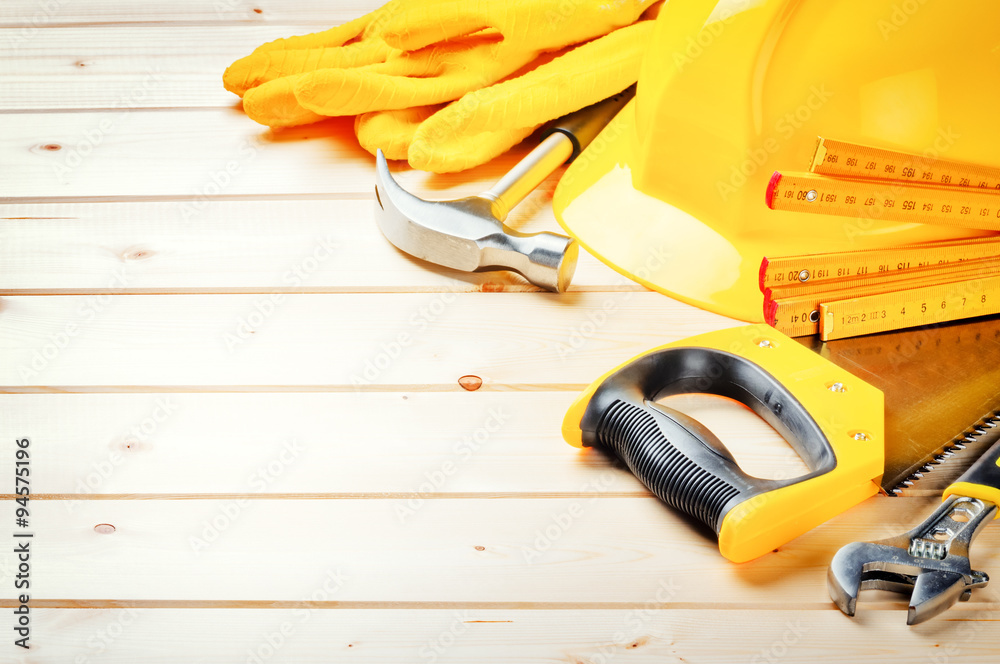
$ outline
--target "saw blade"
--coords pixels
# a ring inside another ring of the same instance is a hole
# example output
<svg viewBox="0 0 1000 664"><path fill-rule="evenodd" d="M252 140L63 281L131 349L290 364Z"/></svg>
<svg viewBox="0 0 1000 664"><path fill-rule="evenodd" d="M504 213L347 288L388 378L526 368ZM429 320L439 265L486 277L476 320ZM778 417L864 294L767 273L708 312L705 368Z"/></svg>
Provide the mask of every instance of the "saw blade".
<svg viewBox="0 0 1000 664"><path fill-rule="evenodd" d="M881 390L885 398L885 471L881 485L887 495L920 495L938 493L952 481L1000 436L1000 317L990 317L825 342L815 337L802 337L799 341L819 354Z"/></svg>

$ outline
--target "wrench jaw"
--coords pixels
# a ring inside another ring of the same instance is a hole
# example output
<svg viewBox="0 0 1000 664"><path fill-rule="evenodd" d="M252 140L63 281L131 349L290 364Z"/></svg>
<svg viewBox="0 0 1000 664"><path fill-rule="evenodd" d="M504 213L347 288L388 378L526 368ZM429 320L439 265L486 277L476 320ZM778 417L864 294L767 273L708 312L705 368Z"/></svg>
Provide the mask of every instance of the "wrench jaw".
<svg viewBox="0 0 1000 664"><path fill-rule="evenodd" d="M906 594L913 588L915 575L919 573L920 568L906 564L907 552L895 545L882 542L854 542L843 547L836 553L830 565L827 578L830 595L842 612L849 616L855 616L859 592L863 590L884 590ZM896 542L897 537L887 541Z"/></svg>
<svg viewBox="0 0 1000 664"><path fill-rule="evenodd" d="M864 573L863 565L859 559L858 551L864 549L867 543L857 542L847 545L839 550L835 555L828 569L827 582L829 592L832 599L842 612L851 617L855 615L858 595L860 591Z"/></svg>
<svg viewBox="0 0 1000 664"><path fill-rule="evenodd" d="M968 599L972 592L967 590L965 576L961 573L939 570L930 570L922 573L917 576L913 589L908 609L907 624L912 625L923 622L940 614L962 599Z"/></svg>
<svg viewBox="0 0 1000 664"><path fill-rule="evenodd" d="M914 625L939 615L959 601L970 599L972 589L985 586L989 579L984 572L972 570L967 556L971 541L993 517L997 508L993 504L966 497L952 496L944 501L935 512L919 526L905 534L875 542L857 542L846 545L835 554L828 572L828 587L832 599L847 616L855 616L858 591L870 589L888 590L910 595L907 624Z"/></svg>

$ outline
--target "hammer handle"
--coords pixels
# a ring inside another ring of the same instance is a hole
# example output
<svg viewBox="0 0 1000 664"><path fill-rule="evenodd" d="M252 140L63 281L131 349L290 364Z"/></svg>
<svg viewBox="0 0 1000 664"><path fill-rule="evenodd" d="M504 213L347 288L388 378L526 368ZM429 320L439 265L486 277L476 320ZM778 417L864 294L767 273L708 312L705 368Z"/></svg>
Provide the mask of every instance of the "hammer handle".
<svg viewBox="0 0 1000 664"><path fill-rule="evenodd" d="M560 166L573 159L584 149L635 94L635 85L611 97L562 117L542 133L542 142L519 162L489 190L479 196L491 201L492 212L498 220L503 221L512 209Z"/></svg>
<svg viewBox="0 0 1000 664"><path fill-rule="evenodd" d="M543 131L543 139L556 132L564 134L572 141L574 148L573 153L567 161L572 161L585 149L619 111L634 97L636 90L635 83L620 93L567 115L557 121L551 126Z"/></svg>

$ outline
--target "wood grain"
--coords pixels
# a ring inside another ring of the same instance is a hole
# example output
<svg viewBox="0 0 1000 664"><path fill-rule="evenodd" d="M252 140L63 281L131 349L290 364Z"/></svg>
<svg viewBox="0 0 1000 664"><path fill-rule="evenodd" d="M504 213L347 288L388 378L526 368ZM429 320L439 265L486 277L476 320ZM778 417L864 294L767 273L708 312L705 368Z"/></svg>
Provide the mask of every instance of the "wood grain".
<svg viewBox="0 0 1000 664"><path fill-rule="evenodd" d="M310 494L325 497L459 497L473 495L548 496L589 494L595 481L602 483L602 494L648 495L631 473L594 450L578 451L565 443L559 433L562 419L577 392L455 392L435 393L245 393L29 394L0 396L0 458L14 458L15 440L27 435L34 442L32 491L37 499L68 494L80 499L114 496L183 498L227 495L256 498ZM807 469L777 433L748 409L731 400L705 395L671 397L670 405L697 418L726 441L749 473L765 477L795 477ZM12 477L1 476L0 494L13 495Z"/></svg>
<svg viewBox="0 0 1000 664"><path fill-rule="evenodd" d="M578 390L615 365L656 346L701 332L735 326L736 321L698 310L652 292L600 293L447 293L186 295L12 296L0 299L0 351L6 360L0 367L0 384L8 386L192 386L212 390L222 386L321 386L325 389L353 390L373 386L445 386L458 390L457 378L469 374L480 376L487 388L545 385Z"/></svg>
<svg viewBox="0 0 1000 664"><path fill-rule="evenodd" d="M222 75L227 66L262 44L282 37L313 32L321 28L315 25L268 25L254 26L215 25L186 27L180 39L176 28L161 26L116 27L111 40L106 26L40 30L33 38L23 38L23 28L0 28L0 61L6 65L0 71L0 84L6 93L0 101L0 110L158 108L232 106L239 103L239 98L223 88Z"/></svg>
<svg viewBox="0 0 1000 664"><path fill-rule="evenodd" d="M190 209L195 213L185 219L188 201L31 204L0 204L0 294L52 293L183 292L392 292L447 291L451 292L539 290L514 273L503 271L463 273L413 258L392 246L376 227L374 200L327 200L207 200ZM583 250L570 290L643 290L639 285L616 273ZM512 216L510 223L524 232L558 231L545 190L532 195ZM114 276L123 271L129 276L122 281Z"/></svg>
<svg viewBox="0 0 1000 664"><path fill-rule="evenodd" d="M237 0L220 0L209 2L194 0L179 0L169 3L152 3L141 0L93 0L86 2L23 0L6 0L0 6L0 25L16 26L25 30L22 34L27 40L45 33L44 29L58 26L96 24L116 27L136 23L172 23L180 38L194 24L249 23L253 24L313 22L331 26L340 24L369 12L384 4L383 0Z"/></svg>
<svg viewBox="0 0 1000 664"><path fill-rule="evenodd" d="M250 120L237 108L147 110L122 107L96 111L3 114L4 132L0 139L0 169L6 174L0 186L0 202L22 202L133 197L177 200L185 212L182 217L186 222L198 216L199 206L221 196L322 196L326 198L370 198L374 191L374 157L359 146L353 132L353 118L336 118L300 127L273 131ZM455 198L485 191L537 143L529 137L522 146L485 165L461 173L433 175L392 164L396 179L411 192L431 198ZM537 193L550 192L555 179Z"/></svg>
<svg viewBox="0 0 1000 664"><path fill-rule="evenodd" d="M110 664L130 664L139 660L156 664L185 661L194 649L204 661L254 661L254 656L272 664L317 664L329 662L567 662L594 664L613 662L668 664L687 662L730 664L734 662L810 662L832 664L849 661L907 664L918 661L975 662L990 664L1000 646L1000 633L991 626L992 611L964 610L944 622L908 627L900 608L864 606L853 620L828 610L771 609L748 612L719 609L659 609L652 592L650 606L616 610L535 610L470 608L406 610L397 609L339 610L305 608L289 609L202 609L195 611L127 607L101 610L36 610L36 630L50 660L68 662L81 655ZM10 661L29 663L34 657L21 657ZM878 645L871 644L871 635L878 633Z"/></svg>
<svg viewBox="0 0 1000 664"><path fill-rule="evenodd" d="M934 498L872 498L764 557L736 566L721 557L714 539L653 498L607 497L596 493L587 497L537 499L371 500L128 500L34 501L32 509L34 541L40 544L33 555L35 597L52 600L118 600L242 602L301 601L331 573L345 578L332 602L419 602L428 609L431 603L537 603L542 608L571 608L560 603L578 602L592 608L642 605L663 581L675 588L669 605L750 609L794 606L832 610L825 584L826 569L837 548L851 541L884 537L933 509ZM976 542L976 566L990 570L1000 562L1000 529L987 528ZM996 607L993 592L980 592L964 607ZM8 563L4 587L12 587L13 553L10 549L0 559ZM13 524L13 501L0 506L0 517ZM94 531L97 524L113 525L111 535Z"/></svg>

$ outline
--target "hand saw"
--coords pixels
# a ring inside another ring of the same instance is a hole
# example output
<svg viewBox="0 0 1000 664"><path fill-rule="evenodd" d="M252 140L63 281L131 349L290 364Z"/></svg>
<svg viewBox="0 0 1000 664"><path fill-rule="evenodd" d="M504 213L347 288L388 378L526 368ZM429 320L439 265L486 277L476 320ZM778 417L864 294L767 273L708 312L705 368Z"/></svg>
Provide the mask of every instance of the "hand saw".
<svg viewBox="0 0 1000 664"><path fill-rule="evenodd" d="M732 562L744 562L763 555L877 492L884 465L882 394L872 386L765 325L750 325L707 333L654 348L609 371L587 387L566 413L562 429L565 440L576 447L594 447L619 459L656 496L670 506L709 526L717 534L720 553ZM723 442L700 422L658 401L664 397L688 393L714 394L741 402L768 423L794 448L809 470L795 478L765 479L746 474Z"/></svg>
<svg viewBox="0 0 1000 664"><path fill-rule="evenodd" d="M665 503L707 524L718 536L720 553L737 563L761 556L876 492L876 481L888 496L911 494L916 482L931 476L918 490L932 492L947 484L1000 437L1000 324L996 319L824 343L810 339L799 343L762 324L722 330L654 348L609 371L585 389L564 416L563 437L575 447L596 447L622 460L639 480ZM718 438L697 421L658 402L662 397L690 392L717 394L742 402L775 428L798 453L810 470L803 476L783 480L767 480L747 475ZM979 366L986 369L961 372L961 368Z"/></svg>
<svg viewBox="0 0 1000 664"><path fill-rule="evenodd" d="M885 403L885 471L880 484L887 495L932 495L940 492L994 442L1000 438L1000 428L994 420L1000 413L1000 316L824 342L815 337L801 337L797 341L883 392Z"/></svg>
<svg viewBox="0 0 1000 664"><path fill-rule="evenodd" d="M815 334L818 326L822 337L805 337L800 342L881 390L885 399L886 468L880 485L888 495L940 492L1000 436L1000 428L994 420L1000 409L1000 319L977 319L973 322L928 325L901 331L829 341L822 327L830 307L809 299L803 310L819 315L796 322L785 320L778 327L789 333ZM768 206L830 214L866 216L865 203L875 193L881 208L895 198L901 202L895 212L904 219L949 223L976 199L988 202L995 218L995 201L1000 201L1000 169L945 160L931 160L912 154L819 138L809 174L787 182L781 195L777 190L779 178L772 181L767 194ZM900 281L900 296L906 292L903 279L924 273L951 272L953 277L939 277L940 287L923 287L933 292L934 317L946 321L939 308L953 303L946 296L949 280L975 277L976 295L960 318L997 312L984 288L997 271L990 261L998 255L996 237L839 254L791 257L762 262L760 286L765 293L783 283L801 284L854 279L854 283L870 278L891 292L893 280ZM908 309L918 323L935 319L921 312L920 300L896 306L867 307L894 318ZM833 304L851 304L847 297L832 297ZM864 309L865 300L880 297L872 295L854 301ZM923 196L919 206L912 202L916 194ZM901 314L895 327L906 326ZM970 274L980 264L984 273ZM861 332L866 320L854 323ZM946 218L928 218L935 213Z"/></svg>

